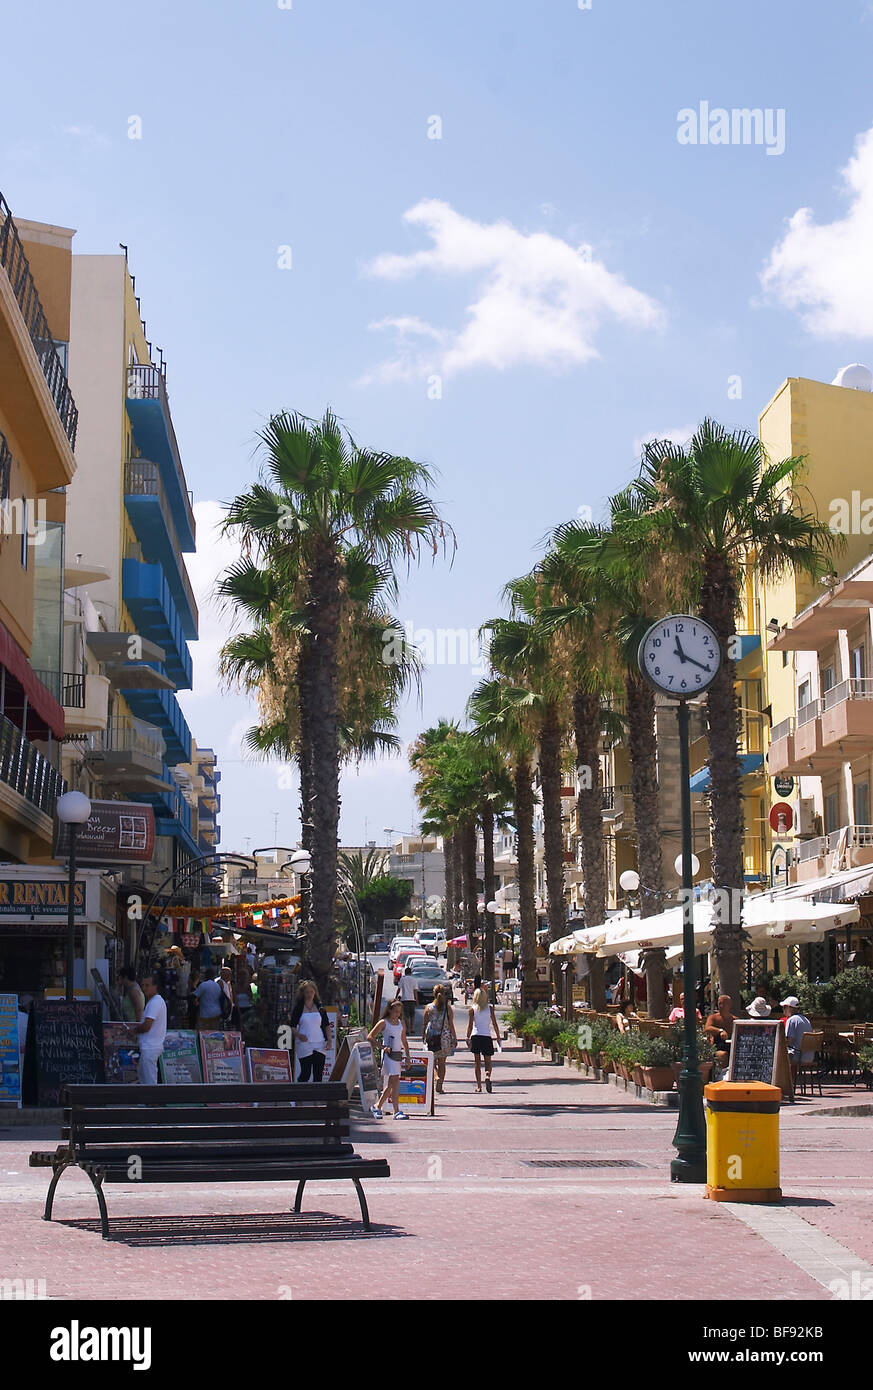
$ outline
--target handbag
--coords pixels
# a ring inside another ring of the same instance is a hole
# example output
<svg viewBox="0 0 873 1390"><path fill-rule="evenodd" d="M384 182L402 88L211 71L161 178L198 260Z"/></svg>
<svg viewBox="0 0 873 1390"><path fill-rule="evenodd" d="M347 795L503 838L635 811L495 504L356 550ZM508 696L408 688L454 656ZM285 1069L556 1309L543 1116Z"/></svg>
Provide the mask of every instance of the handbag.
<svg viewBox="0 0 873 1390"><path fill-rule="evenodd" d="M447 1010L443 1010L442 1021L435 1024L433 1020L429 1023L425 1039L428 1050L432 1052L438 1052L442 1050L442 1033L447 1017Z"/></svg>

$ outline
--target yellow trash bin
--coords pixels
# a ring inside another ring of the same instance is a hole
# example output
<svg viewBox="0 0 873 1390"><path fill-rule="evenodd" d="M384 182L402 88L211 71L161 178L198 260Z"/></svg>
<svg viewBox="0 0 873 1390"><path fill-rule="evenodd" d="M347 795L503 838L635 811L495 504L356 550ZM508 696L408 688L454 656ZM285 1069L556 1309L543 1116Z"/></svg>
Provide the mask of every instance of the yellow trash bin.
<svg viewBox="0 0 873 1390"><path fill-rule="evenodd" d="M779 1087L760 1082L734 1082L724 1081L705 1085L707 1140L707 1180L705 1196L713 1200L760 1203L781 1201L779 1158L779 1114L782 1092Z"/></svg>

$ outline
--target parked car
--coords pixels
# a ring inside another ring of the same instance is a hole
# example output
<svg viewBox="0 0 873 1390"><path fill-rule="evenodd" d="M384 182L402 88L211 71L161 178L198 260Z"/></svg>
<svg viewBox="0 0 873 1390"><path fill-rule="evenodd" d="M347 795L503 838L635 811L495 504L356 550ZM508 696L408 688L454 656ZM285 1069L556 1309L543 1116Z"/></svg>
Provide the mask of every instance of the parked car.
<svg viewBox="0 0 873 1390"><path fill-rule="evenodd" d="M399 952L393 966L393 975L395 984L398 984L405 970L407 964L411 964L416 960L427 960L426 952L416 947L403 947Z"/></svg>
<svg viewBox="0 0 873 1390"><path fill-rule="evenodd" d="M452 982L447 974L436 960L428 957L423 960L416 960L411 963L411 974L416 986L416 1002L425 1005L433 1002L433 990L436 985L441 984L447 986L453 995Z"/></svg>
<svg viewBox="0 0 873 1390"><path fill-rule="evenodd" d="M368 954L384 954L388 952L390 948L390 943L383 938L375 938L367 944Z"/></svg>
<svg viewBox="0 0 873 1390"><path fill-rule="evenodd" d="M425 928L417 934L418 943L429 955L436 956L447 954L447 938L444 930L437 928Z"/></svg>
<svg viewBox="0 0 873 1390"><path fill-rule="evenodd" d="M388 959L392 967L395 962L399 951L405 948L414 947L416 944L412 937L394 937L390 945Z"/></svg>

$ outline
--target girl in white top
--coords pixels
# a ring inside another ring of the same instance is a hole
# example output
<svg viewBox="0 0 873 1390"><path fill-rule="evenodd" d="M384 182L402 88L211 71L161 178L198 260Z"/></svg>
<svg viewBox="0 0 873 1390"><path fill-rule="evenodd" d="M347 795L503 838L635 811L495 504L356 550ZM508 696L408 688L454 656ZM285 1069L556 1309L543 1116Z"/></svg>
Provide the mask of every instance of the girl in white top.
<svg viewBox="0 0 873 1390"><path fill-rule="evenodd" d="M376 1105L371 1107L371 1114L376 1118L383 1118L382 1108L389 1100L393 1107L395 1119L407 1117L399 1105L399 1081L401 1070L401 1049L405 1052L406 1064L410 1064L410 1054L405 1025L402 1020L402 1003L397 999L387 1004L382 1018L369 1033L368 1038L371 1042L382 1034L382 1075L386 1085Z"/></svg>
<svg viewBox="0 0 873 1390"><path fill-rule="evenodd" d="M469 1015L467 1033L467 1042L474 1054L476 1085L476 1092L481 1094L481 1060L484 1056L486 1071L486 1091L492 1092L491 1070L494 1047L491 1035L492 1025L495 1037L499 1043L500 1036L499 1027L488 989L481 987L473 993L473 1006Z"/></svg>

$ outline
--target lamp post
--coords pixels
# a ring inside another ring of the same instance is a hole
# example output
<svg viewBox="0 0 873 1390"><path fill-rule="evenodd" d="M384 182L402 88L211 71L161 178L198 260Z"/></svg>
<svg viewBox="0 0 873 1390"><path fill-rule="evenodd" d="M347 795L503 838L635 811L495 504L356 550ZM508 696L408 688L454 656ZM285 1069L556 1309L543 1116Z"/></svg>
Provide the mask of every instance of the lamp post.
<svg viewBox="0 0 873 1390"><path fill-rule="evenodd" d="M85 794L79 791L69 791L58 798L56 809L59 822L67 827L68 839L68 895L67 918L66 981L65 1000L69 1003L73 1002L74 996L75 934L75 905L76 839L79 827L87 824L91 813L91 802Z"/></svg>
<svg viewBox="0 0 873 1390"><path fill-rule="evenodd" d="M679 738L682 851L677 864L681 862L683 917L684 1046L682 1068L678 1082L679 1112L673 1143L677 1153L670 1166L671 1181L704 1183L706 1179L706 1141L702 1084L697 1047L693 898L693 869L689 738L690 718L688 700L704 693L720 672L722 656L717 634L709 624L691 615L669 615L651 626L641 640L638 653L639 670L658 693L678 702L677 717Z"/></svg>
<svg viewBox="0 0 873 1390"><path fill-rule="evenodd" d="M619 876L619 885L628 897L630 915L633 916L633 895L638 892L640 884L639 874L634 870L626 870Z"/></svg>

